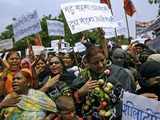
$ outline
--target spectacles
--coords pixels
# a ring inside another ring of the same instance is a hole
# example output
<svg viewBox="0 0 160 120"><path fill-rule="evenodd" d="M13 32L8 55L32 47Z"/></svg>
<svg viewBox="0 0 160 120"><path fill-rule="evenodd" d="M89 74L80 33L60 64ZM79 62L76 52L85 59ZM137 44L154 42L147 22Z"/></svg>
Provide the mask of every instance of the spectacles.
<svg viewBox="0 0 160 120"><path fill-rule="evenodd" d="M55 62L50 62L49 65L58 64L60 64L60 61L53 61Z"/></svg>

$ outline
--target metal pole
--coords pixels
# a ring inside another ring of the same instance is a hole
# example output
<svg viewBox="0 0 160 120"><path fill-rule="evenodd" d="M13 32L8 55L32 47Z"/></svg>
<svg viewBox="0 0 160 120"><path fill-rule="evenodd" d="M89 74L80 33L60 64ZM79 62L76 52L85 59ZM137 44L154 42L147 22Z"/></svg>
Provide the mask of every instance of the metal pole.
<svg viewBox="0 0 160 120"><path fill-rule="evenodd" d="M126 24L127 26L128 38L130 44L130 32L129 27L128 20L126 12L124 12L125 14Z"/></svg>

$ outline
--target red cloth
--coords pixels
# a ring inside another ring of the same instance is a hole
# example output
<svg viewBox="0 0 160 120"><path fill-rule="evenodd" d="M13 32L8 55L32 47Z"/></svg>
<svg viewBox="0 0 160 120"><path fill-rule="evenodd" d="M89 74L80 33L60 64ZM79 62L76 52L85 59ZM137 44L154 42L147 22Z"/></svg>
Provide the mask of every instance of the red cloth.
<svg viewBox="0 0 160 120"><path fill-rule="evenodd" d="M111 9L111 4L110 0L100 0L101 3L106 3L107 4L109 9Z"/></svg>
<svg viewBox="0 0 160 120"><path fill-rule="evenodd" d="M133 15L136 11L135 7L131 0L124 0L124 9L126 14L130 16L134 16Z"/></svg>

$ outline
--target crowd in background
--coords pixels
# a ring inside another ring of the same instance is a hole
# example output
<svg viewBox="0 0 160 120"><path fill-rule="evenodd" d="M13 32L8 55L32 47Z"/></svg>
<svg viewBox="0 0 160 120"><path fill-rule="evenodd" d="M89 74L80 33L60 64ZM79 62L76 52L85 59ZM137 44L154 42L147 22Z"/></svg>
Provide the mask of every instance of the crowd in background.
<svg viewBox="0 0 160 120"><path fill-rule="evenodd" d="M120 120L122 115L122 102L123 92L126 91L160 101L160 54L156 51L151 49L145 45L137 41L130 44L126 50L115 44L111 46L108 45L108 50L106 53L103 48L92 43L82 43L86 46L86 50L82 53L74 53L73 51L62 53L48 52L46 56L43 51L40 55L35 56L32 50L29 51L29 55L24 58L16 51L13 50L3 54L1 57L0 66L0 120L73 120L105 120L109 119L114 120Z"/></svg>

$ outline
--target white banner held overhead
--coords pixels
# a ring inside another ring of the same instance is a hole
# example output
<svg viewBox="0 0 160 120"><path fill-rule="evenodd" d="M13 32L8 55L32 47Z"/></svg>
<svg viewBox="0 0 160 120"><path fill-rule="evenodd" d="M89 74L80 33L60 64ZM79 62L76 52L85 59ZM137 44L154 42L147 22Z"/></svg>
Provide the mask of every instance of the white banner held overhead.
<svg viewBox="0 0 160 120"><path fill-rule="evenodd" d="M136 36L140 36L153 22L153 20L149 21L148 22L146 21L137 21L135 22L136 32Z"/></svg>
<svg viewBox="0 0 160 120"><path fill-rule="evenodd" d="M59 41L61 40L52 40L51 43L51 47L54 48L55 51L58 52L59 52L59 44L61 48L60 49L61 52L63 49L70 48L70 47L69 43L64 41L64 38L63 40Z"/></svg>
<svg viewBox="0 0 160 120"><path fill-rule="evenodd" d="M69 3L63 4L62 3L61 8L64 14L70 29L72 33L72 34L87 30L89 30L93 28L102 27L110 27L112 28L116 26L115 23L114 21L113 23L113 17L110 10L106 4L95 3L89 2L80 2L76 3Z"/></svg>
<svg viewBox="0 0 160 120"><path fill-rule="evenodd" d="M75 42L75 45L73 49L74 49L74 52L83 52L87 49L86 48L81 42L77 42L76 44Z"/></svg>
<svg viewBox="0 0 160 120"><path fill-rule="evenodd" d="M58 36L64 36L64 23L61 22L56 20L47 20L48 31L49 35Z"/></svg>
<svg viewBox="0 0 160 120"><path fill-rule="evenodd" d="M4 40L0 40L0 50L9 49L13 48L13 43L12 39L6 39Z"/></svg>
<svg viewBox="0 0 160 120"><path fill-rule="evenodd" d="M84 1L91 2L99 3L101 1L97 0L64 0L64 2L68 3L71 2L69 3L73 2L71 3L76 2L80 2Z"/></svg>
<svg viewBox="0 0 160 120"><path fill-rule="evenodd" d="M52 40L51 43L51 47L54 48L54 51L58 52L59 46L58 48L59 44L59 40Z"/></svg>
<svg viewBox="0 0 160 120"><path fill-rule="evenodd" d="M150 99L147 98L142 96L129 93L125 92L123 97L123 101L122 116L122 120L160 120L160 102L156 100Z"/></svg>
<svg viewBox="0 0 160 120"><path fill-rule="evenodd" d="M37 12L35 11L31 12L33 13L29 13L20 17L21 18L17 18L13 24L13 28L15 41L17 41L25 37L30 35L35 34L41 31L40 23Z"/></svg>
<svg viewBox="0 0 160 120"><path fill-rule="evenodd" d="M43 46L32 46L32 48L34 55L40 55L43 50L44 52L45 47ZM26 51L26 55L29 55L29 49L27 47Z"/></svg>
<svg viewBox="0 0 160 120"><path fill-rule="evenodd" d="M126 32L126 28L123 21L121 19L120 21L116 21L115 24L118 25L114 28L116 28L117 35L124 35ZM105 38L110 38L115 37L115 29L113 28L105 28L103 29L105 33Z"/></svg>

